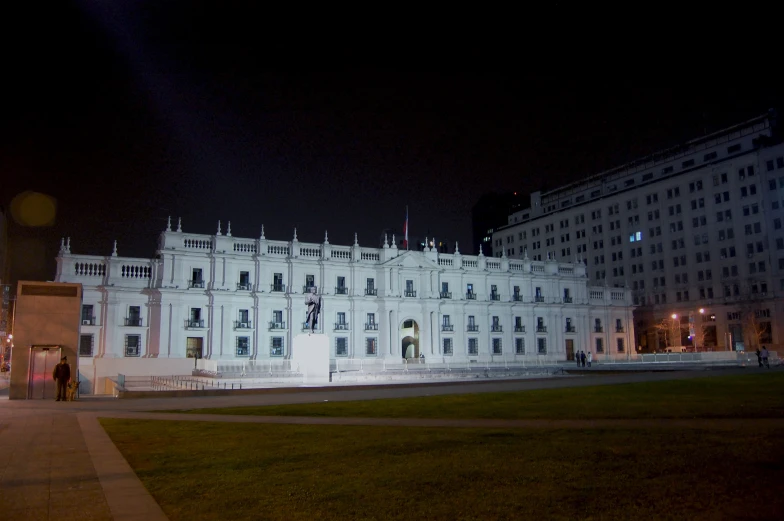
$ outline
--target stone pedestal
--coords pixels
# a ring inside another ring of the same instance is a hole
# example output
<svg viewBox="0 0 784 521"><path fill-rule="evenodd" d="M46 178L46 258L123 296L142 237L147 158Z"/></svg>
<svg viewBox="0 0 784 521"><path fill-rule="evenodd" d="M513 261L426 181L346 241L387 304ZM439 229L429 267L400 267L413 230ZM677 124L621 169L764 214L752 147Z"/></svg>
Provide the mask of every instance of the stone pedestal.
<svg viewBox="0 0 784 521"><path fill-rule="evenodd" d="M303 333L294 337L291 358L294 363L298 364L299 370L304 376L304 383L309 384L320 384L329 383L330 379L330 371L329 340L327 336L323 334L311 334Z"/></svg>

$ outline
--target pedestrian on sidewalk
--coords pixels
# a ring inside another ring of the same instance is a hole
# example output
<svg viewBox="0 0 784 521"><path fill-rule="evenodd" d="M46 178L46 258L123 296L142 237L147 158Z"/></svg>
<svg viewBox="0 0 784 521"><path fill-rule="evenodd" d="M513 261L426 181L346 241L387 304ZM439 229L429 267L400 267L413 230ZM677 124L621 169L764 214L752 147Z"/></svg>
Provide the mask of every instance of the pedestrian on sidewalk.
<svg viewBox="0 0 784 521"><path fill-rule="evenodd" d="M587 356L587 363L588 367L591 367L592 359L592 352L589 351L588 355Z"/></svg>
<svg viewBox="0 0 784 521"><path fill-rule="evenodd" d="M580 356L582 367L585 367L586 363L586 356L584 351L581 351L581 356Z"/></svg>
<svg viewBox="0 0 784 521"><path fill-rule="evenodd" d="M756 355L758 359L758 363L759 367L763 367L762 359L761 356L761 352L759 348L757 348L756 351Z"/></svg>
<svg viewBox="0 0 784 521"><path fill-rule="evenodd" d="M53 371L53 379L55 380L57 391L56 401L66 401L67 395L67 385L70 380L70 367L67 362L67 356L63 356L60 361L55 367Z"/></svg>
<svg viewBox="0 0 784 521"><path fill-rule="evenodd" d="M769 369L769 353L765 345L762 346L761 355L762 363L765 367Z"/></svg>
<svg viewBox="0 0 784 521"><path fill-rule="evenodd" d="M580 357L581 351L577 351L575 355L575 359L578 367L580 367L581 363L581 355Z"/></svg>

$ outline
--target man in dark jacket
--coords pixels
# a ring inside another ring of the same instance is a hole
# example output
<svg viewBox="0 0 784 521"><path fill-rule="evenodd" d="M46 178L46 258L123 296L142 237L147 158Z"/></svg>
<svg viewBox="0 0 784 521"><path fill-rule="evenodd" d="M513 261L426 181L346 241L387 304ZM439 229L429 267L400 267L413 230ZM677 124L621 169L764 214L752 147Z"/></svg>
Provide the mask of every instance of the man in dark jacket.
<svg viewBox="0 0 784 521"><path fill-rule="evenodd" d="M70 367L67 362L67 357L63 356L60 361L60 363L56 365L53 371L53 378L55 381L57 389L57 394L56 401L65 401L67 396L67 385L70 380Z"/></svg>

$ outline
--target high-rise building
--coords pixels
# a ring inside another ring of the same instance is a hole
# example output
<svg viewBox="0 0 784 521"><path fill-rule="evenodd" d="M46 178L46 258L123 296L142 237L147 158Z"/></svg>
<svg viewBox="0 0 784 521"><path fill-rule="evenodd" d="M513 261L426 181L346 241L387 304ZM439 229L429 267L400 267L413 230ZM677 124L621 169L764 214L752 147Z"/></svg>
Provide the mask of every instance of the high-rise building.
<svg viewBox="0 0 784 521"><path fill-rule="evenodd" d="M784 154L774 110L750 120L553 190L531 193L529 207L510 213L506 225L492 233L493 256L518 259L571 261L581 259L587 266L591 283L632 289L637 343L642 353L659 350L753 349L763 344L776 347L783 343L784 328L771 318L784 310Z"/></svg>
<svg viewBox="0 0 784 521"><path fill-rule="evenodd" d="M489 255L492 250L491 239L495 229L506 225L509 214L522 205L523 197L516 192L501 193L491 192L483 195L472 208L471 214L472 218L472 244L470 249L466 248L466 253L479 254L481 245L484 254Z"/></svg>

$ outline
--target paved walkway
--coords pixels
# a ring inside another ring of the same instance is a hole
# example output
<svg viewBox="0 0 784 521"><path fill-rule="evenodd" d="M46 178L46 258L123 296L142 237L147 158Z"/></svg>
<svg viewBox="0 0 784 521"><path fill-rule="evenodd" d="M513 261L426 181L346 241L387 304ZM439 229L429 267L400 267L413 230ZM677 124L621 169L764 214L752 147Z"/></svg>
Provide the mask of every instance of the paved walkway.
<svg viewBox="0 0 784 521"><path fill-rule="evenodd" d="M449 385L406 387L340 388L300 389L289 394L278 389L273 393L253 395L126 400L107 398L84 398L77 402L31 401L8 401L6 391L0 391L0 510L2 518L16 521L75 520L157 521L167 519L98 423L98 417L147 418L162 420L313 424L383 425L428 427L561 428L643 428L652 427L697 428L731 426L731 420L674 420L665 422L654 420L462 420L235 416L144 412L154 410L183 409L359 400L419 396L588 386L713 376L744 373L744 369L723 369L711 371L625 374L531 380L461 383ZM784 426L784 419L743 421L750 428L757 421L770 425Z"/></svg>

